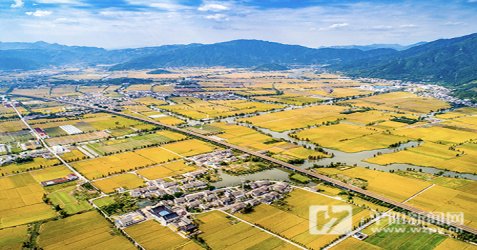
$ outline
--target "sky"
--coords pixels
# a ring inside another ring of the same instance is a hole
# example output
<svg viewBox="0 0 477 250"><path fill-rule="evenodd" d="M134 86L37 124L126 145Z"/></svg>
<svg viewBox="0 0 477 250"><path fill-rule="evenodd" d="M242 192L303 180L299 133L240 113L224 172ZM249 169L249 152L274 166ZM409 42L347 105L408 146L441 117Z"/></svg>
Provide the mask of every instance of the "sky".
<svg viewBox="0 0 477 250"><path fill-rule="evenodd" d="M400 1L380 0L371 1L321 0L231 0L221 1L199 0L0 0L0 42L26 42L43 41L71 45L94 46L112 49L163 45L168 44L212 43L238 39L258 39L314 47L341 45L358 45L390 43L405 44L455 37L477 32L477 0L404 0Z"/></svg>

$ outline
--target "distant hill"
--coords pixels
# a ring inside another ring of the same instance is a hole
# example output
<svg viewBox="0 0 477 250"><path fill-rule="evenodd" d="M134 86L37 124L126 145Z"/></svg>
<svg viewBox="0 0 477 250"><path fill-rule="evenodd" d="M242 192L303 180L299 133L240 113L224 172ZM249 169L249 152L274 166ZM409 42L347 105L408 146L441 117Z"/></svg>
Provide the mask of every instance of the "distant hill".
<svg viewBox="0 0 477 250"><path fill-rule="evenodd" d="M216 66L254 68L258 70L282 70L289 66L312 65L319 65L334 70L341 71L353 76L372 77L439 83L454 87L463 96L473 95L477 86L477 33L461 37L411 45L407 48L393 44L375 44L367 46L358 46L315 49L297 45L290 45L258 40L239 40L210 44L167 45L161 46L129 49L109 50L93 47L71 46L41 42L31 43L0 43L0 70L26 70L66 66L110 65L110 70L150 69L161 69L169 67L205 67ZM166 72L159 70L155 74Z"/></svg>
<svg viewBox="0 0 477 250"><path fill-rule="evenodd" d="M284 65L272 63L268 63L270 64L263 64L253 68L254 71L282 71L289 70L290 68Z"/></svg>
<svg viewBox="0 0 477 250"><path fill-rule="evenodd" d="M137 69L143 69L163 67L196 66L206 67L213 66L242 67L251 67L268 63L285 64L299 64L303 65L318 64L335 63L367 58L378 55L382 55L395 52L395 50L387 49L383 49L367 51L363 51L356 49L334 49L328 48L318 49L314 49L296 45L289 45L258 40L234 40L234 41L180 48L175 50L133 59L127 62L116 65L110 69L114 70Z"/></svg>
<svg viewBox="0 0 477 250"><path fill-rule="evenodd" d="M173 72L167 70L161 69L156 69L158 70L153 70L146 73L149 74L169 74Z"/></svg>
<svg viewBox="0 0 477 250"><path fill-rule="evenodd" d="M365 60L358 60L338 65L334 65L333 68L339 69L356 76L375 77L416 81L423 81L443 83L450 85L458 85L470 82L477 79L477 33L461 37L449 39L441 39L395 53L376 57Z"/></svg>
<svg viewBox="0 0 477 250"><path fill-rule="evenodd" d="M399 51L408 49L417 46L425 44L427 42L420 42L408 45L392 44L380 44L360 45L356 45L336 46L331 46L327 48L351 49L357 49L365 51L376 49L384 49L382 48L388 49L392 49L397 50Z"/></svg>

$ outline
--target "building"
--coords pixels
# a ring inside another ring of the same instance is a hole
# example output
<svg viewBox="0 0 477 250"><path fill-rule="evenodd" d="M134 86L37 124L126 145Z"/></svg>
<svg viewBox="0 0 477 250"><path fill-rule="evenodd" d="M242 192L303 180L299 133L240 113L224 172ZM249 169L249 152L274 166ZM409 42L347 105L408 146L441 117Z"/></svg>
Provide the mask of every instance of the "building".
<svg viewBox="0 0 477 250"><path fill-rule="evenodd" d="M159 206L153 208L149 210L150 213L155 217L156 217L161 224L166 225L170 223L176 219L180 217L179 216L176 212L174 212L169 208L163 205L159 205Z"/></svg>
<svg viewBox="0 0 477 250"><path fill-rule="evenodd" d="M74 174L70 174L66 176L66 177L49 180L41 182L41 185L45 187L64 183L72 181L78 180L78 177Z"/></svg>
<svg viewBox="0 0 477 250"><path fill-rule="evenodd" d="M146 220L146 218L144 214L140 211L136 211L138 212L132 212L121 216L117 219L115 220L115 224L120 227L127 227L136 224L145 220Z"/></svg>

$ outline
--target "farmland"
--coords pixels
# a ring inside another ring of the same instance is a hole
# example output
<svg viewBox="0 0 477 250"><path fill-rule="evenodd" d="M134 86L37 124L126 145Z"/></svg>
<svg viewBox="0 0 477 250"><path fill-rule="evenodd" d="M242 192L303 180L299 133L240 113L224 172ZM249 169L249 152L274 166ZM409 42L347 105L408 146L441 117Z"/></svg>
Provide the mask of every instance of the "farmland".
<svg viewBox="0 0 477 250"><path fill-rule="evenodd" d="M40 185L29 173L0 178L0 217L2 218L0 222L0 228L2 228L14 226L51 218L56 216L56 214L49 205L45 204L42 199L43 195L45 192ZM18 216L20 214L23 216Z"/></svg>
<svg viewBox="0 0 477 250"><path fill-rule="evenodd" d="M243 118L241 121L247 122L259 127L265 128L279 132L311 126L333 121L334 121L345 116L339 113L345 110L345 108L340 106L333 106L321 105L319 106L313 106L300 109L291 110L272 113L262 115L249 118Z"/></svg>
<svg viewBox="0 0 477 250"><path fill-rule="evenodd" d="M214 211L196 216L200 224L200 229L203 233L201 236L210 248L214 249L242 249L246 248L267 249L295 249L295 247L275 237L249 225L228 216L218 211Z"/></svg>
<svg viewBox="0 0 477 250"><path fill-rule="evenodd" d="M140 244L147 249L186 249L190 250L197 249L203 249L190 239L185 239L173 232L170 228L162 226L157 222L151 220L127 228L125 231Z"/></svg>
<svg viewBox="0 0 477 250"><path fill-rule="evenodd" d="M94 248L98 249L135 249L135 247L125 238L111 227L110 223L100 216L96 211L92 211L63 219L49 222L43 224L40 229L40 235L38 239L38 245L44 249L62 249L66 248L73 249Z"/></svg>
<svg viewBox="0 0 477 250"><path fill-rule="evenodd" d="M272 206L264 204L257 206L252 213L248 214L239 215L240 218L253 223L301 244L309 248L318 249L326 245L335 239L337 235L314 235L309 232L309 209L310 205L322 204L333 205L342 205L347 203L342 201L333 199L323 195L298 189L291 192L289 197L284 200L284 205L280 206ZM360 219L370 216L370 211L364 210L358 207L353 207L353 224L358 223ZM341 217L347 214L340 214Z"/></svg>
<svg viewBox="0 0 477 250"><path fill-rule="evenodd" d="M365 107L369 107L384 110L392 110L397 111L402 110L414 113L428 113L432 111L436 111L440 109L444 109L450 106L445 102L437 99L431 98L421 97L411 93L403 92L394 92L385 94L362 98L355 101L354 100L345 102L353 105Z"/></svg>
<svg viewBox="0 0 477 250"><path fill-rule="evenodd" d="M0 249L4 250L11 249L21 249L22 247L22 243L26 241L27 239L27 226L16 226L18 227L13 227L0 230Z"/></svg>
<svg viewBox="0 0 477 250"><path fill-rule="evenodd" d="M196 167L187 165L181 160L177 161L175 161L148 168L141 169L136 172L139 175L151 180L173 176L189 172L196 170Z"/></svg>
<svg viewBox="0 0 477 250"><path fill-rule="evenodd" d="M233 116L233 115L253 113L260 111L265 111L283 107L281 105L273 104L266 104L258 102L254 102L238 100L226 101L204 101L192 98L188 98L186 99L172 99L180 104L169 106L163 106L162 109L176 113L190 118L199 120L200 119L222 117Z"/></svg>
<svg viewBox="0 0 477 250"><path fill-rule="evenodd" d="M77 197L76 197L74 192L78 188L75 186L69 186L58 190L55 190L48 194L48 197L54 205L59 205L61 209L63 209L66 213L70 214L74 214L85 211L89 210L93 207L85 200L81 200Z"/></svg>
<svg viewBox="0 0 477 250"><path fill-rule="evenodd" d="M226 140L230 143L255 150L266 150L274 154L274 157L286 161L294 159L306 159L311 156L319 158L328 156L320 152L304 148L284 141L276 140L269 136L258 132L250 128L233 124L219 123L213 123L212 127L216 128L223 133L215 135Z"/></svg>
<svg viewBox="0 0 477 250"><path fill-rule="evenodd" d="M103 179L99 180L93 182L93 185L97 187L101 190L106 193L110 193L114 191L118 188L132 189L140 186L143 185L143 180L139 177L136 175L127 173L125 174L117 175Z"/></svg>
<svg viewBox="0 0 477 250"><path fill-rule="evenodd" d="M417 193L421 190L431 185L423 181L404 177L384 172L365 169L354 167L356 168L346 168L342 170L331 168L319 168L317 171L324 174L332 176L335 178L344 180L351 184L354 178L357 182L357 184L361 184L368 190L376 192L398 201L402 201ZM364 180L366 183L360 183L359 180Z"/></svg>

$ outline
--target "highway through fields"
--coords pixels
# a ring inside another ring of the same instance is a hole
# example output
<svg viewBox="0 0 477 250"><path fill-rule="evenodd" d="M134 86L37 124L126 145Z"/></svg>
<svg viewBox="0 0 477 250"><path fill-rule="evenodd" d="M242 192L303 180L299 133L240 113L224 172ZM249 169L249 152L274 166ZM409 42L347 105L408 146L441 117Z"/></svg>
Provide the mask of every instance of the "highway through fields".
<svg viewBox="0 0 477 250"><path fill-rule="evenodd" d="M23 95L8 94L12 96L24 97L48 101L59 102L67 104L89 108L141 121L147 123L157 125L168 129L174 131L194 137L220 145L224 147L232 149L255 156L276 164L284 168L322 181L349 191L355 192L370 198L376 199L391 205L418 215L420 219L428 219L428 222L434 222L453 227L472 234L477 235L477 229L472 228L465 225L455 223L444 220L437 219L430 213L420 209L408 205L401 202L390 199L384 196L343 182L315 172L306 169L302 169L294 165L248 149L243 147L238 146L197 133L173 126L165 124L152 120L127 114L112 110L97 107L86 104L73 102L60 99Z"/></svg>

